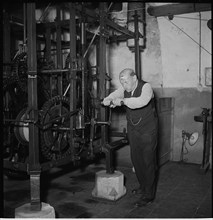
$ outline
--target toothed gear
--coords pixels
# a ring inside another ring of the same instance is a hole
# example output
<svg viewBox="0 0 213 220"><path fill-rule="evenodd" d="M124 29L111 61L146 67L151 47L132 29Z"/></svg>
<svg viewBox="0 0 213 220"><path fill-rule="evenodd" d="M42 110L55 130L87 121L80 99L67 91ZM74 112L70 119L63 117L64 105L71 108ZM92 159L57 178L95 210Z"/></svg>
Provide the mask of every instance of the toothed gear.
<svg viewBox="0 0 213 220"><path fill-rule="evenodd" d="M4 119L10 119L18 121L14 124L18 124L21 118L28 106L28 85L26 59L26 54L25 52L15 56L17 57L13 60L13 64L11 70L11 74L5 78L4 77L3 84L3 115ZM28 142L24 141L24 140L20 134L20 128L12 126L7 123L4 127L4 133L7 133L8 135L4 135L4 147L7 152L9 152L11 158L13 158L15 153L18 155L18 159L23 161L27 158L28 150ZM41 77L38 76L37 84L38 104L38 109L40 109L44 103L48 100L50 96L48 92L45 88ZM23 155L22 148L27 149Z"/></svg>
<svg viewBox="0 0 213 220"><path fill-rule="evenodd" d="M59 117L60 117L60 116L70 112L70 107L69 100L67 97L63 96L55 96L44 104L41 111L40 110L41 123L43 127L41 131L40 140L41 138L41 151L43 156L48 160L56 160L64 158L72 154L72 149L70 137L70 131L68 130L60 130L61 127L65 128L63 127L69 128L70 124L70 120L66 118L64 119L66 120L60 119L55 119Z"/></svg>
<svg viewBox="0 0 213 220"><path fill-rule="evenodd" d="M12 76L16 76L17 82L19 86L19 87L23 92L27 92L27 53L25 52L21 52L23 53L18 54L12 62L12 69L11 67L12 72Z"/></svg>

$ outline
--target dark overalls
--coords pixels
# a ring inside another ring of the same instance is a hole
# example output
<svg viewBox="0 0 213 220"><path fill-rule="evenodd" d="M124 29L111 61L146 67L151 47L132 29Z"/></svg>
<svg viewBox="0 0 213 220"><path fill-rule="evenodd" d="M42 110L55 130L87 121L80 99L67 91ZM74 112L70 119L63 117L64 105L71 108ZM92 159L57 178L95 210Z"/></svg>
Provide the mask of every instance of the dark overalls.
<svg viewBox="0 0 213 220"><path fill-rule="evenodd" d="M158 121L154 103L154 99L151 99L149 103L145 106L141 108L137 109L131 109L126 106L127 120L127 129L131 152L131 158L135 171L138 180L141 188L144 191L147 198L153 198L155 193L156 177L156 168L157 170L156 155L157 138L158 130ZM130 92L124 92L124 97L126 98L135 97L139 97L141 94L143 86L146 82L139 80L138 85L132 96Z"/></svg>

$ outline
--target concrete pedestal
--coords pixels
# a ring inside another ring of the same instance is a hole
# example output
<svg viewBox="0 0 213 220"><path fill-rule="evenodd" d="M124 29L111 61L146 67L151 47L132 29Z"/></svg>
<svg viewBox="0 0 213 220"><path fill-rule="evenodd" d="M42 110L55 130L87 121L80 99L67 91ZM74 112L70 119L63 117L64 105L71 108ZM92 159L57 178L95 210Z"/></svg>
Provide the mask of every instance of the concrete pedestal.
<svg viewBox="0 0 213 220"><path fill-rule="evenodd" d="M116 200L117 200L126 194L126 189L124 185L124 175L119 171L115 171L113 172L115 173L111 174L106 173L106 170L103 170L96 173L95 186L95 187L92 192L93 197L97 197L115 201Z"/></svg>
<svg viewBox="0 0 213 220"><path fill-rule="evenodd" d="M31 208L31 204L29 203L23 205L15 209L15 218L55 218L55 211L53 207L48 204L42 202L41 207L42 205L42 207L40 211L32 211Z"/></svg>

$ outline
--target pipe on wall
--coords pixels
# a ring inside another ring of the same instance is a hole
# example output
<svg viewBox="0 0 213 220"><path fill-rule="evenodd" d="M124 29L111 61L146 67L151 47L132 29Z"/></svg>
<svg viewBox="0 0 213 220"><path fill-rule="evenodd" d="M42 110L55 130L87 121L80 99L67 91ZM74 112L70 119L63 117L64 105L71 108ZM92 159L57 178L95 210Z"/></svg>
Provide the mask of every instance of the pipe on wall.
<svg viewBox="0 0 213 220"><path fill-rule="evenodd" d="M147 10L148 14L152 16L158 17L163 16L169 16L173 15L182 14L192 13L206 11L211 11L211 4L205 3L177 3L171 4L170 2L170 4L158 6L149 6Z"/></svg>
<svg viewBox="0 0 213 220"><path fill-rule="evenodd" d="M135 39L128 39L127 41L127 45L131 51L135 53L135 70L136 74L140 79L142 76L141 63L141 59L140 52L141 52L145 49L146 45L146 4L143 2L128 2L127 24L129 30L134 32L135 34ZM143 37L139 37L139 31L142 36Z"/></svg>

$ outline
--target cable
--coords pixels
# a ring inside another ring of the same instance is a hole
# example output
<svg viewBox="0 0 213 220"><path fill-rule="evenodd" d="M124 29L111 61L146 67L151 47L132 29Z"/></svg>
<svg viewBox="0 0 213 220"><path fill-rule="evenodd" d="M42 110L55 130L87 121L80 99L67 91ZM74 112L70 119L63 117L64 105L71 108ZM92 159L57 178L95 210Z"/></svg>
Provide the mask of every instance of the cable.
<svg viewBox="0 0 213 220"><path fill-rule="evenodd" d="M200 44L199 49L199 85L202 86L201 81L201 14L199 11L199 19L200 17L199 24L199 46Z"/></svg>
<svg viewBox="0 0 213 220"><path fill-rule="evenodd" d="M38 22L41 22L41 18L45 17L44 16L44 15L49 8L51 4L50 2L47 7L45 9L42 14L38 20Z"/></svg>
<svg viewBox="0 0 213 220"><path fill-rule="evenodd" d="M204 50L211 55L213 55L208 51L201 45L196 41L189 35L179 27L166 17L163 17L171 23L177 28L181 31L192 40L198 45L200 46L198 47L200 47Z"/></svg>
<svg viewBox="0 0 213 220"><path fill-rule="evenodd" d="M174 15L175 18L180 18L187 19L196 20L201 20L199 18L193 18L181 16L178 16ZM202 18L201 21L205 21L205 22L209 20L203 19Z"/></svg>
<svg viewBox="0 0 213 220"><path fill-rule="evenodd" d="M146 9L144 6L143 8L139 8L135 9L127 10L124 11L124 10L117 12L108 12L108 14L113 14L120 13L124 13L134 11L138 11Z"/></svg>

